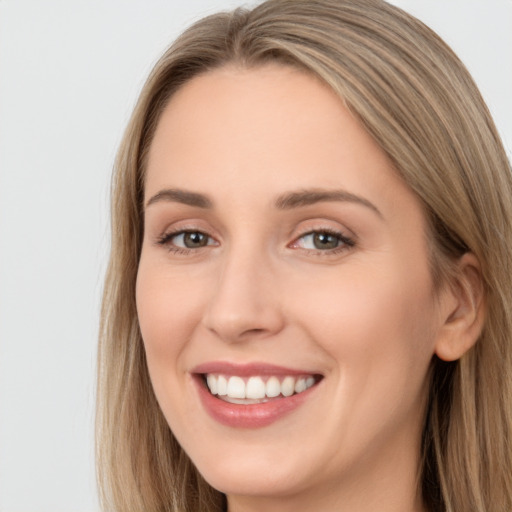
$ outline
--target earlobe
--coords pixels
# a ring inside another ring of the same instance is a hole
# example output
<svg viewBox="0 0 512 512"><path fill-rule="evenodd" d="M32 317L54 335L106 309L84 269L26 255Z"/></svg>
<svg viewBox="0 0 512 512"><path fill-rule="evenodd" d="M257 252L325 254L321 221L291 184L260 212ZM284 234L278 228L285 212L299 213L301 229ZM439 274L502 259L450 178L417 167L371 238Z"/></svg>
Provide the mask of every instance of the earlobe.
<svg viewBox="0 0 512 512"><path fill-rule="evenodd" d="M446 293L450 295L450 300L446 300L447 308L443 313L445 320L436 342L435 352L438 357L445 361L454 361L463 356L477 341L483 328L486 308L483 280L480 265L476 257L471 253L467 253L462 256L457 264L457 276L452 284L447 286Z"/></svg>

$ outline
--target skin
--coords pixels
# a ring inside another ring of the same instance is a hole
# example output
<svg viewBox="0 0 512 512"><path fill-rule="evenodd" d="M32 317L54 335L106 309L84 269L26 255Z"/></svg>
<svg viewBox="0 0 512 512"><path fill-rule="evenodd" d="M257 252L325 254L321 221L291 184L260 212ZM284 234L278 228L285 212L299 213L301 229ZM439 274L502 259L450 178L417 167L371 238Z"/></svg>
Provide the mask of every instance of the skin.
<svg viewBox="0 0 512 512"><path fill-rule="evenodd" d="M432 356L441 347L455 346L454 323L464 316L457 311L463 301L447 288L435 295L429 267L425 218L419 201L397 175L386 155L331 91L312 76L286 67L268 65L250 70L229 66L193 78L175 94L161 116L150 150L145 187L145 230L137 283L137 306L150 375L159 404L175 436L206 480L228 496L229 511L416 511L424 510L417 489L421 433L427 390L427 375ZM245 429L222 426L205 413L189 374L195 366L210 361L261 362L313 371L324 376L308 399L294 412L263 428ZM283 209L275 206L276 197L292 192L318 188L347 191L364 201L329 200ZM212 207L193 206L168 198L151 199L164 189L179 189L208 196ZM329 250L315 248L307 234L314 230L336 232L354 241ZM164 235L186 229L207 234L208 246L186 249L179 235L160 243Z"/></svg>

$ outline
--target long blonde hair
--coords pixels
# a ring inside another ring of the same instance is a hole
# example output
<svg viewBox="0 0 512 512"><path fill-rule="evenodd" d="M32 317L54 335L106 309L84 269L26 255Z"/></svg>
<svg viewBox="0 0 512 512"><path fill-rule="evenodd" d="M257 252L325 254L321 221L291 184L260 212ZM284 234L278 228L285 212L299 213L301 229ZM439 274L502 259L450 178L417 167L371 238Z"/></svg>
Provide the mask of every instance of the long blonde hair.
<svg viewBox="0 0 512 512"><path fill-rule="evenodd" d="M327 83L358 118L392 160L398 172L424 205L432 241L432 270L436 283L448 279L451 261L470 250L481 263L488 312L483 333L473 349L453 364L433 359L429 403L424 425L421 492L427 508L433 512L503 512L512 510L512 171L490 115L475 85L462 63L438 36L416 19L381 0L270 0L250 10L240 9L207 17L189 28L161 57L144 86L120 148L113 177L111 255L105 282L98 361L97 448L98 472L103 508L110 511L221 511L225 505L224 497L204 481L174 438L158 406L149 379L135 305L135 285L143 231L142 203L146 157L158 119L171 95L194 76L233 62L249 68L271 61L302 68Z"/></svg>

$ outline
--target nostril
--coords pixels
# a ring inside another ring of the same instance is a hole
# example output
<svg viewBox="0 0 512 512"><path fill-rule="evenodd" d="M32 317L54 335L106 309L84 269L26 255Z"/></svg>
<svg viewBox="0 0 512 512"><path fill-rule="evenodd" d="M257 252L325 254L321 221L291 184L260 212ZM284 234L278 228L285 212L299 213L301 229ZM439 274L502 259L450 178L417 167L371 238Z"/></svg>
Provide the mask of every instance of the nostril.
<svg viewBox="0 0 512 512"><path fill-rule="evenodd" d="M259 335L263 333L265 333L265 329L257 328L253 328L255 329L248 329L240 335L243 336L252 336Z"/></svg>

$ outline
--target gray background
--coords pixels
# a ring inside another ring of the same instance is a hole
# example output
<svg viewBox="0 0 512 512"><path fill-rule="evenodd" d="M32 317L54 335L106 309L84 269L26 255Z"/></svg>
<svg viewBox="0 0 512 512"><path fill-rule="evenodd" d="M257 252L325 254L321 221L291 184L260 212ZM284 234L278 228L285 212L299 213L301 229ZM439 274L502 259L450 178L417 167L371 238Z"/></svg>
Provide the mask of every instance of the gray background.
<svg viewBox="0 0 512 512"><path fill-rule="evenodd" d="M239 5L236 0L0 0L0 512L77 512L98 510L94 479L93 432L95 350L100 296L108 246L108 193L111 168L118 143L136 97L150 68L167 44L191 22L209 13ZM510 156L512 152L512 0L394 0L396 4L410 11L440 33L462 58L475 77L495 117Z"/></svg>

